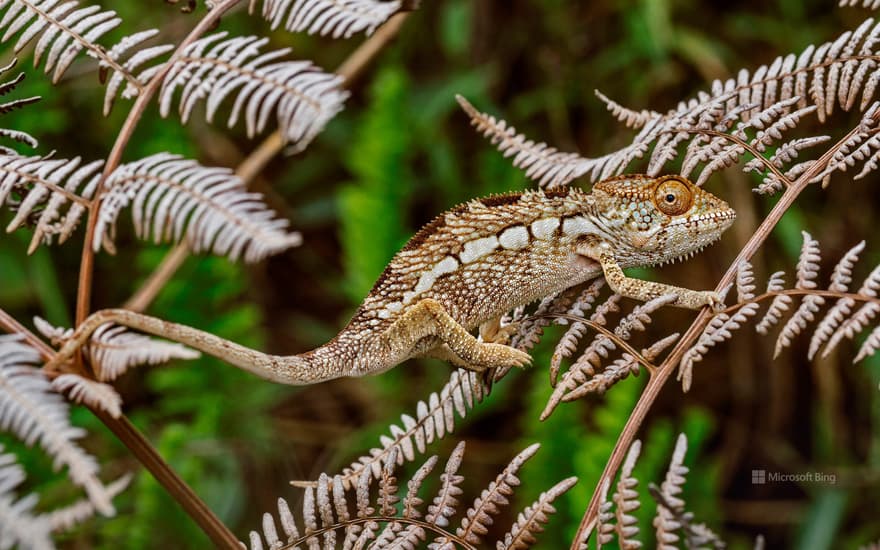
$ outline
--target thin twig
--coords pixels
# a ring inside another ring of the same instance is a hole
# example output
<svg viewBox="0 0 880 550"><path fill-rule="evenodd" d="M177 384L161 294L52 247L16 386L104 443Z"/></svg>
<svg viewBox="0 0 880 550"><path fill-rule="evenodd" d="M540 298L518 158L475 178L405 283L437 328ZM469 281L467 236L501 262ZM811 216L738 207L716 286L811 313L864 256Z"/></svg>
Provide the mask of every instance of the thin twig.
<svg viewBox="0 0 880 550"><path fill-rule="evenodd" d="M75 325L82 323L90 312L91 289L94 269L94 251L92 245L97 225L103 184L120 163L125 149L146 108L161 85L165 74L170 70L185 48L214 26L223 14L237 4L241 0L226 0L215 5L178 46L174 53L160 70L152 78L138 95L120 131L108 157L99 183L97 187L88 212L88 221L81 258L76 308Z"/></svg>
<svg viewBox="0 0 880 550"><path fill-rule="evenodd" d="M572 540L571 550L578 550L588 539L594 529L599 508L601 504L599 487L613 479L616 475L627 451L632 443L648 412L668 379L672 374L686 352L695 342L714 315L708 308L704 308L657 370L650 378L619 437L582 519L578 529ZM780 199L740 252L716 287L716 291L721 291L735 280L739 265L743 262L750 260L763 244L782 217L813 178L827 166L839 148L861 130L859 126L852 130L827 151L794 182L790 182ZM875 120L880 119L880 112L874 115Z"/></svg>
<svg viewBox="0 0 880 550"><path fill-rule="evenodd" d="M455 547L467 550L478 550L473 545L463 538L451 532L447 531L439 525L415 518L407 517L383 516L353 518L317 529L290 542L278 548L278 550L287 550L301 546L311 539L315 539L325 533L335 531L342 528L371 522L382 523L395 523L420 527L427 532L431 532L450 541L455 543Z"/></svg>
<svg viewBox="0 0 880 550"><path fill-rule="evenodd" d="M378 54L398 33L409 12L402 12L394 16L356 49L339 67L336 73L343 78L343 85L350 87L368 65ZM139 313L146 310L158 294L189 256L189 246L185 243L180 243L168 252L160 264L142 285L122 307ZM285 146L280 132L276 130L270 135L241 162L235 172L245 185L249 184Z"/></svg>
<svg viewBox="0 0 880 550"><path fill-rule="evenodd" d="M849 299L859 302L869 302L880 305L880 298L860 294L841 292L819 289L799 289L795 288L763 293L749 300L736 303L717 313L729 314L734 312L749 304L755 304L780 295L793 296L803 296L808 295L825 297L837 299Z"/></svg>
<svg viewBox="0 0 880 550"><path fill-rule="evenodd" d="M629 354L639 363L652 373L658 367L650 361L628 343L608 328L600 324L578 316L569 314L542 314L528 317L522 321L540 318L565 319L582 324L593 329L606 337L620 347L623 353Z"/></svg>
<svg viewBox="0 0 880 550"><path fill-rule="evenodd" d="M696 134L703 134L728 140L741 147L751 154L757 159L778 178L780 182L787 183L789 180L776 166L762 155L759 151L746 141L734 135L727 133L709 129L681 128L673 131L663 133L671 133L680 132Z"/></svg>

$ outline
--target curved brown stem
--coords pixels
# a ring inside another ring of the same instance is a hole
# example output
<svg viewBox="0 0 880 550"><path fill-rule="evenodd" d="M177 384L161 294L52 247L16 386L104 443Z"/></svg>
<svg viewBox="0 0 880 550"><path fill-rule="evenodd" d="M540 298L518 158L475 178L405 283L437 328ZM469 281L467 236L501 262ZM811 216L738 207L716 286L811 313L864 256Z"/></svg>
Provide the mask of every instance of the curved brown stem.
<svg viewBox="0 0 880 550"><path fill-rule="evenodd" d="M628 343L606 327L600 324L575 315L565 314L543 314L530 317L526 319L545 318L561 318L576 322L581 323L610 339L625 353L630 355L651 373L658 368L653 362L645 358L643 354L639 352Z"/></svg>

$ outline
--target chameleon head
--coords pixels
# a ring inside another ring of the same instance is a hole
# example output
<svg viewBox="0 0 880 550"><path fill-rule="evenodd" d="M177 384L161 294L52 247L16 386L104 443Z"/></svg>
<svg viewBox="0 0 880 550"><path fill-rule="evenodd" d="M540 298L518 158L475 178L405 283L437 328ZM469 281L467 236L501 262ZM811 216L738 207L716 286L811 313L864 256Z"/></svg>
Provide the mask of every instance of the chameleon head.
<svg viewBox="0 0 880 550"><path fill-rule="evenodd" d="M604 181L595 185L592 193L596 201L594 214L603 224L615 242L615 256L622 265L657 265L689 257L718 239L733 222L736 215L726 202L690 182L687 178L676 175L657 177L634 175Z"/></svg>

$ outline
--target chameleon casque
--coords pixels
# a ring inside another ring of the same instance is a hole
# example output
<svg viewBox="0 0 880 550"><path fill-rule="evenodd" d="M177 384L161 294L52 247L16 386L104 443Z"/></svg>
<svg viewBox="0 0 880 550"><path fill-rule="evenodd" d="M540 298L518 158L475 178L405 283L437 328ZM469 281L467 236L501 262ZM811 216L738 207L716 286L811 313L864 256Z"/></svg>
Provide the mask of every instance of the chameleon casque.
<svg viewBox="0 0 880 550"><path fill-rule="evenodd" d="M182 342L270 380L288 384L308 384L345 376L359 376L383 372L412 357L436 357L472 370L529 364L530 355L506 345L506 330L499 330L499 319L505 312L604 274L611 289L627 297L645 301L670 293L678 297L672 305L691 309L720 306L721 299L716 292L694 290L626 277L621 268L657 265L686 258L718 239L735 220L735 212L723 201L680 176L626 175L596 183L590 193L572 186L550 191L528 191L475 199L445 212L426 225L394 256L350 322L333 340L314 350L294 356L273 356L246 348L201 331L124 310L103 310L89 317L76 331L76 336L62 347L53 363L65 360L103 323L113 322ZM479 326L483 338L478 339L469 332Z"/></svg>

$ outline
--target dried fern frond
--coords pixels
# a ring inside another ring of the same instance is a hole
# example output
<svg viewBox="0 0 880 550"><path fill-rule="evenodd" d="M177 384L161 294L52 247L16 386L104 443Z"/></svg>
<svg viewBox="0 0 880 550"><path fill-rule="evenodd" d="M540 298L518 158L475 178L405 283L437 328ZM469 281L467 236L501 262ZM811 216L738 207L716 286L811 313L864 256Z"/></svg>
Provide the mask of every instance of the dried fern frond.
<svg viewBox="0 0 880 550"><path fill-rule="evenodd" d="M464 492L459 486L465 477L457 473L461 465L466 444L462 440L456 446L448 459L443 473L440 477L441 486L427 510L426 521L441 528L449 525L449 518L455 514L459 503L458 497Z"/></svg>
<svg viewBox="0 0 880 550"><path fill-rule="evenodd" d="M502 508L509 503L508 497L512 495L519 482L517 473L524 463L538 451L539 445L533 444L518 454L487 488L483 490L481 494L466 511L456 532L457 536L468 543L476 545L481 544L481 536L488 532L489 526L493 523L492 516L498 514Z"/></svg>
<svg viewBox="0 0 880 550"><path fill-rule="evenodd" d="M106 50L106 59L101 59L99 63L99 70L103 79L107 81L103 107L104 116L110 113L116 98L120 94L125 99L130 99L136 97L153 77L164 67L164 63L156 63L146 66L157 58L173 50L175 46L167 44L144 47L144 43L150 40L159 34L158 29L149 29L123 37L114 45ZM106 80L106 72L111 72L110 78Z"/></svg>
<svg viewBox="0 0 880 550"><path fill-rule="evenodd" d="M680 539L679 532L685 537L684 544L686 548L710 548L721 549L727 545L710 529L704 524L693 522L694 513L685 510L685 502L680 496L689 470L683 463L687 448L687 440L684 434L680 434L673 452L673 456L664 481L659 488L652 484L648 489L657 503L657 511L653 523L656 528L657 550L675 550Z"/></svg>
<svg viewBox="0 0 880 550"><path fill-rule="evenodd" d="M131 368L142 365L157 365L175 359L191 360L200 357L200 353L181 344L163 341L130 331L123 327L105 323L95 330L84 349L98 381L105 382L114 380ZM59 347L75 334L73 330L53 326L39 317L34 317L34 324L38 331L50 340L52 346Z"/></svg>
<svg viewBox="0 0 880 550"><path fill-rule="evenodd" d="M45 69L46 74L52 72L52 82L57 82L78 55L84 50L94 57L101 58L103 54L102 48L95 41L120 24L121 20L114 11L102 11L96 6L79 7L77 1L41 0L0 0L0 10L6 9L0 24L0 31L4 32L1 40L5 42L23 30L13 49L17 53L21 52L30 42L40 37L34 49L35 55L34 65L38 67L46 54Z"/></svg>
<svg viewBox="0 0 880 550"><path fill-rule="evenodd" d="M30 494L20 499L16 499L15 491L25 479L25 472L17 463L13 454L2 454L4 445L0 444L0 550L5 550L15 547L22 548L51 550L55 547L51 538L51 533L68 531L96 514L95 505L90 500L81 500L64 507L40 514L35 514L34 509L38 500L36 494ZM113 498L127 488L131 475L125 475L107 486L108 495Z"/></svg>
<svg viewBox="0 0 880 550"><path fill-rule="evenodd" d="M88 207L97 187L103 160L82 164L79 157L71 159L56 159L49 157L26 157L12 154L0 156L0 206L5 205L17 213L5 229L10 232L25 225L34 225L34 233L28 250L31 254L42 243L50 244L55 237L61 244L71 236Z"/></svg>
<svg viewBox="0 0 880 550"><path fill-rule="evenodd" d="M111 240L120 211L130 205L137 237L156 241L185 241L194 252L210 251L236 260L242 256L246 262L253 262L300 244L300 234L286 232L287 220L275 217L275 213L266 207L260 195L246 190L243 182L228 169L201 166L197 162L166 153L160 153L118 167L108 178L100 209L93 246L97 250L103 240Z"/></svg>
<svg viewBox="0 0 880 550"><path fill-rule="evenodd" d="M570 477L558 483L550 489L540 494L537 500L518 515L517 520L510 530L496 545L497 550L524 550L531 547L537 540L535 535L543 531L543 525L549 521L549 516L556 512L552 502L576 484L578 478Z"/></svg>
<svg viewBox="0 0 880 550"><path fill-rule="evenodd" d="M695 523L693 513L687 511L681 495L688 471L684 463L688 440L684 434L679 434L666 475L660 489L650 483L649 490L657 503L657 510L653 522L655 529L654 547L664 550L674 550L683 536L684 548L724 548L724 542L704 524ZM602 504L596 526L599 549L617 538L620 548L634 549L641 548L646 541L639 540L639 531L636 518L632 513L642 505L636 487L639 481L632 475L641 447L641 441L635 440L628 451L613 499L608 501L609 480L605 481L600 491Z"/></svg>
<svg viewBox="0 0 880 550"><path fill-rule="evenodd" d="M67 373L56 377L51 384L54 391L67 395L70 400L77 403L84 403L94 408L103 410L115 418L121 416L122 399L112 386L74 374Z"/></svg>
<svg viewBox="0 0 880 550"><path fill-rule="evenodd" d="M62 532L67 531L91 518L97 513L94 504L88 500L80 500L71 504L44 514L41 516L48 520L53 532ZM111 499L123 492L128 486L132 478L131 474L126 474L112 482L106 486L107 492Z"/></svg>
<svg viewBox="0 0 880 550"><path fill-rule="evenodd" d="M625 352L610 364L605 367L603 371L592 376L579 385L561 396L561 401L568 402L579 399L589 394L601 394L606 392L615 384L631 375L638 376L642 367L642 361L654 362L656 358L678 340L680 333L673 333L655 342L648 347L641 350L641 356L637 357Z"/></svg>
<svg viewBox="0 0 880 550"><path fill-rule="evenodd" d="M528 177L539 182L540 186L550 189L564 185L586 173L590 168L590 160L573 153L560 152L544 143L537 143L516 132L515 128L504 121L480 112L462 96L457 95L456 99L471 119L471 124L507 157L513 157L513 165L526 171Z"/></svg>
<svg viewBox="0 0 880 550"><path fill-rule="evenodd" d="M278 517L285 539L281 537L274 518L269 513L263 515L262 533L250 532L250 550L264 549L264 542L270 548L306 546L319 549L336 547L336 532L344 531L342 548L376 548L415 549L428 539L434 539L427 548L473 548L481 545L493 516L510 503L508 498L520 483L516 473L525 461L537 451L538 445L529 447L512 460L464 514L455 533L448 529L450 519L457 514L463 476L458 474L464 451L463 441L453 451L440 478L440 487L421 521L423 500L415 496L434 470L438 458L431 456L407 483L402 509L398 510L398 485L395 475L397 449L392 450L378 477L371 476L366 469L359 479L356 490L346 492L341 476L330 477L322 473L315 487L305 487L301 531L285 499L278 500ZM576 483L576 478L568 478L555 485L519 514L516 521L495 547L501 549L529 549L554 510L552 502ZM355 514L349 514L348 500L353 500ZM375 498L370 487L375 482ZM320 531L323 541L317 540Z"/></svg>
<svg viewBox="0 0 880 550"><path fill-rule="evenodd" d="M599 492L599 499L601 503L599 509L597 516L596 530L597 536L597 550L601 550L602 546L613 541L615 530L614 524L612 520L614 519L613 504L608 498L608 494L611 480L605 477ZM583 539L579 541L580 548L588 548L587 544L590 534L585 532Z"/></svg>
<svg viewBox="0 0 880 550"><path fill-rule="evenodd" d="M452 373L449 380L440 391L431 393L427 401L418 401L415 416L405 414L401 415L402 427L392 423L389 429L390 435L380 436L380 447L370 449L369 454L361 457L342 471L340 477L346 489L353 487L364 474L368 480L381 476L383 465L393 453L398 463L415 461L416 451L422 455L429 444L444 437L455 429L456 413L463 420L471 409L488 395L489 391L477 373L463 369L458 369ZM292 485L306 487L315 486L314 482L294 481Z"/></svg>
<svg viewBox="0 0 880 550"><path fill-rule="evenodd" d="M580 157L525 138L506 123L477 111L465 101L460 101L479 131L491 139L506 156L514 156L514 165L526 170L528 176L548 187L560 185L586 174L594 181L609 177L625 170L633 161L647 157L647 174L659 174L668 162L677 157L683 145L687 152L683 165L688 172L703 164L698 180L702 182L717 169L734 164L747 152L762 158L761 165L768 169L761 191L775 191L789 179L803 172L808 165L804 163L786 167L783 158L793 159L795 150L811 143L793 140L783 145L784 154L767 159L762 156L782 138L783 132L792 128L805 116L815 112L821 122L839 106L842 110L852 110L860 96L858 108L864 112L872 102L880 76L879 25L869 18L855 30L846 32L832 42L807 47L801 54L784 56L751 72L742 69L736 78L713 81L708 92L701 92L666 113L629 110L599 94L616 118L640 130L630 144L613 153L595 158ZM752 163L746 169L753 170L759 165ZM727 138L718 136L732 130Z"/></svg>
<svg viewBox="0 0 880 550"><path fill-rule="evenodd" d="M614 528L619 544L621 548L630 549L640 548L641 544L637 539L639 533L638 520L632 513L640 507L639 494L637 490L638 481L633 475L633 470L641 450L641 442L637 440L631 445L623 464L615 493L612 498L614 505L616 522Z"/></svg>
<svg viewBox="0 0 880 550"><path fill-rule="evenodd" d="M15 547L37 549L54 549L51 537L52 525L45 517L35 514L33 510L37 503L37 498L36 494L30 494L20 499L16 499L15 490L25 481L25 472L16 461L14 455L5 453L0 455L0 550L7 550ZM0 454L4 450L0 443Z"/></svg>
<svg viewBox="0 0 880 550"><path fill-rule="evenodd" d="M564 374L560 382L554 389L540 418L545 420L561 402L580 398L588 393L603 392L632 373L637 375L640 369L640 356L635 352L625 351L622 357L605 367L611 354L631 338L634 331L643 331L651 321L651 313L674 300L674 296L663 296L636 306L629 314L622 317L613 331L615 339L601 333L597 334L579 357ZM606 326L608 315L618 310L619 295L613 294L602 304L597 307L588 322L593 326ZM569 348L577 347L577 337L585 335L586 329L575 333L571 329L559 343ZM652 346L647 352L657 357L677 336L664 338L660 346ZM576 328L578 321L571 328Z"/></svg>
<svg viewBox="0 0 880 550"><path fill-rule="evenodd" d="M110 493L98 478L98 466L96 460L76 445L75 440L83 436L85 431L70 424L68 407L64 400L54 391L42 370L33 366L39 362L39 356L35 350L21 343L14 337L0 336L0 429L11 431L21 440L29 445L38 443L52 459L55 467L67 466L70 479L84 490L92 503L101 514L109 516L114 514Z"/></svg>
<svg viewBox="0 0 880 550"><path fill-rule="evenodd" d="M689 391L692 384L693 368L695 363L701 361L704 355L714 346L732 337L732 333L737 330L751 318L755 316L760 308L759 304L751 301L754 297L755 284L753 285L754 278L752 265L745 261L738 266L736 287L737 285L738 302L745 304L732 314L723 312L716 314L706 327L698 340L683 356L679 368L678 378L682 383L683 391Z"/></svg>
<svg viewBox="0 0 880 550"><path fill-rule="evenodd" d="M741 264L738 273L739 300L724 312L716 314L694 346L684 354L680 367L679 377L687 388L690 384L693 364L701 360L711 347L731 338L734 331L738 329L759 310L761 301L772 298L769 308L754 327L759 334L766 335L772 326L780 323L799 299L800 303L784 324L776 340L774 357L792 344L793 340L816 321L819 312L829 298L836 300L818 323L812 334L807 356L811 360L821 352L823 357L835 349L844 338L852 339L872 323L880 310L880 265L875 267L855 292L850 290L854 270L866 245L864 241L857 244L845 253L833 268L827 287L822 288L818 282L821 258L820 244L807 233L803 231L803 243L796 270L796 282L793 288L786 288L784 272L776 272L770 276L765 293L755 297L751 264ZM854 361L858 362L880 348L880 327L875 327L862 345ZM741 279L749 281L743 290Z"/></svg>
<svg viewBox="0 0 880 550"><path fill-rule="evenodd" d="M392 16L400 11L414 9L419 2L396 0L385 1L369 0L264 0L261 12L262 16L271 23L271 28L276 29L283 24L285 29L292 32L303 32L325 36L330 35L334 38L348 38L356 33L364 32L368 35ZM257 0L251 0L250 5L252 11Z"/></svg>
<svg viewBox="0 0 880 550"><path fill-rule="evenodd" d="M322 71L308 61L277 61L289 52L287 48L264 53L260 51L269 39L252 36L227 38L227 33L221 32L200 39L187 46L175 60L164 77L160 93L160 111L163 117L168 115L176 98L179 113L184 123L188 120L197 104L204 100L206 104L206 118L210 123L219 108L228 97L235 97L226 125L233 127L240 118L244 118L247 134L252 137L266 128L270 115L275 112L280 132L285 141L300 148L305 147L343 107L349 92L342 89L342 77Z"/></svg>
<svg viewBox="0 0 880 550"><path fill-rule="evenodd" d="M869 9L876 9L880 8L880 0L861 0L861 7ZM850 6L859 6L859 0L839 0L839 6L843 7Z"/></svg>
<svg viewBox="0 0 880 550"><path fill-rule="evenodd" d="M140 32L123 38L113 46L105 47L99 44L98 40L121 24L121 20L113 10L103 11L97 6L78 7L78 1L40 0L0 0L0 10L6 9L0 22L0 30L4 33L0 41L5 42L22 32L13 49L17 54L36 39L34 65L39 67L45 55L44 71L52 74L52 82L57 83L81 52L97 60L102 83L106 80L106 75L110 73L109 85L105 94L104 111L108 115L118 90L125 84L123 96L129 98L136 96L143 90L147 82L163 65L158 64L145 68L141 67L174 48L170 45L143 47L143 42L157 35L159 31L154 29Z"/></svg>
<svg viewBox="0 0 880 550"><path fill-rule="evenodd" d="M550 372L551 385L555 387L557 383L558 373L563 359L570 357L577 349L579 342L583 337L588 329L588 325L580 321L574 321L566 332L557 342L551 357ZM565 314L570 316L583 317L591 310L596 299L605 283L604 278L600 277L584 289ZM597 310L597 316L591 317L590 322L597 322L602 313ZM567 319L558 319L558 324L567 324Z"/></svg>
<svg viewBox="0 0 880 550"><path fill-rule="evenodd" d="M200 357L200 353L180 344L160 340L127 330L123 327L111 325L103 325L92 334L86 350L97 378L101 381L112 381L130 368L141 365L158 365L174 359L192 360Z"/></svg>
<svg viewBox="0 0 880 550"><path fill-rule="evenodd" d="M685 502L679 497L689 470L683 463L687 448L687 440L684 434L680 434L677 440L666 476L660 488L659 493L663 498L663 503L658 505L656 515L653 522L656 532L656 539L659 550L675 550L679 538L676 532L683 526L676 518L674 511L684 509Z"/></svg>

